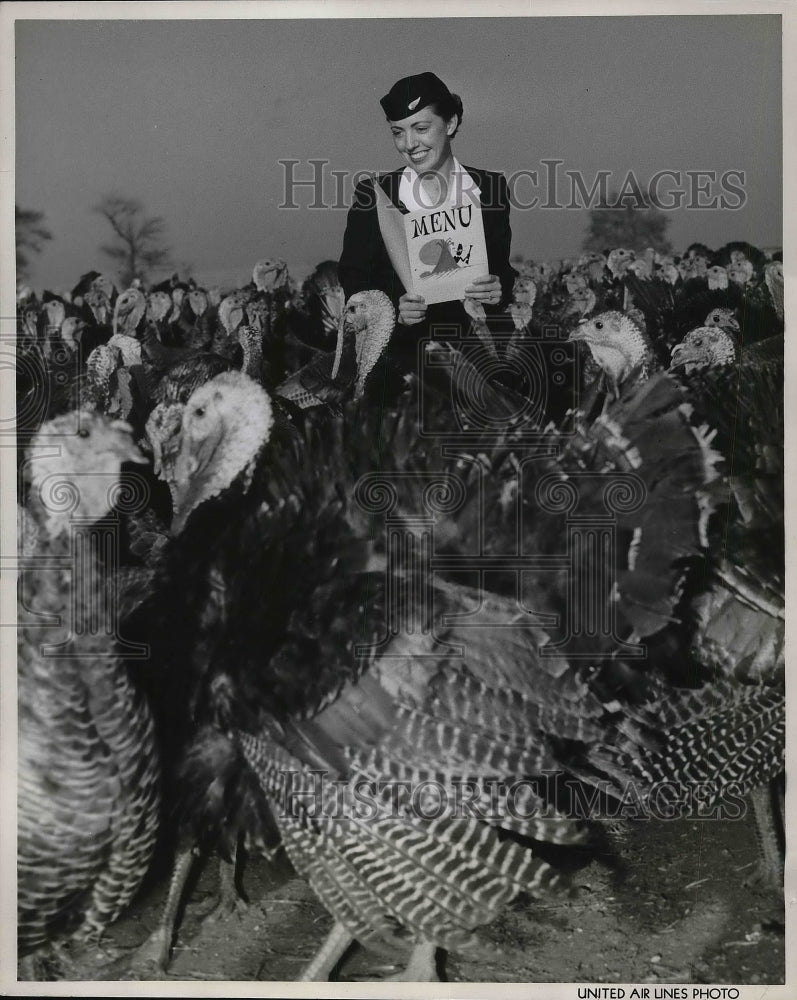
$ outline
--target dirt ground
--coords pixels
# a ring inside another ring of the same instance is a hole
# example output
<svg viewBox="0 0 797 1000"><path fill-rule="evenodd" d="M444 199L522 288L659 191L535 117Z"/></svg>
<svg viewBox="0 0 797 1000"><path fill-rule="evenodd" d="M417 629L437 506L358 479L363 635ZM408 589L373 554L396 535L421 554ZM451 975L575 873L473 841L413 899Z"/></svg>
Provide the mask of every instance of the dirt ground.
<svg viewBox="0 0 797 1000"><path fill-rule="evenodd" d="M467 954L448 954L443 973L450 982L531 982L771 984L784 982L783 897L754 878L757 854L752 816L734 822L684 821L640 825L616 849L614 855L591 863L574 874L574 895L544 902L520 899L479 936L484 947ZM295 979L331 927L331 920L305 883L293 874L288 863L249 862L243 878L250 904L224 920L203 920L215 901L219 868L212 859L201 873L184 913L167 977L171 981L289 981ZM109 930L109 943L123 950L120 957L103 967L87 965L78 971L80 978L102 980L127 978L131 953L157 924L168 881L165 877L145 889L131 911ZM343 959L336 978L342 981L373 981L398 972L404 957L356 948Z"/></svg>

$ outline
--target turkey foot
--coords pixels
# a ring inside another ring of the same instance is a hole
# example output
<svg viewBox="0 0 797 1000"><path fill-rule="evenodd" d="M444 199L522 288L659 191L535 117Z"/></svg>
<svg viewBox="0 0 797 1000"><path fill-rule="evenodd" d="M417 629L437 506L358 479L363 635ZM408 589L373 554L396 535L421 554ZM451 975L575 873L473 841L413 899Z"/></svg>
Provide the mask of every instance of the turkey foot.
<svg viewBox="0 0 797 1000"><path fill-rule="evenodd" d="M219 862L219 897L211 909L203 919L203 923L211 924L229 919L233 916L241 917L248 909L249 904L239 891L236 884L237 862L237 850L229 862L221 858Z"/></svg>
<svg viewBox="0 0 797 1000"><path fill-rule="evenodd" d="M192 846L178 853L171 879L168 894L159 925L137 950L123 979L128 980L162 978L168 968L171 948L177 917L187 880L197 856L196 850Z"/></svg>
<svg viewBox="0 0 797 1000"><path fill-rule="evenodd" d="M423 941L413 947L409 962L403 971L393 976L388 977L383 981L404 982L440 982L436 967L436 945L430 941Z"/></svg>

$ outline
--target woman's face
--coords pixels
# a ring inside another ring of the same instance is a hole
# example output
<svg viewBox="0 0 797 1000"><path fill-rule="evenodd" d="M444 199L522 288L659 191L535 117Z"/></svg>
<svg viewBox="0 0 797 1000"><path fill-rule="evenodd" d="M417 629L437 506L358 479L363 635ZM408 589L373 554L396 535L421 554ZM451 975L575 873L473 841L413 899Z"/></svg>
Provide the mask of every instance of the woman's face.
<svg viewBox="0 0 797 1000"><path fill-rule="evenodd" d="M448 123L428 106L409 117L395 122L391 120L390 125L395 147L407 164L420 173L439 170L444 164L451 154L450 137L456 129L457 121L456 114Z"/></svg>

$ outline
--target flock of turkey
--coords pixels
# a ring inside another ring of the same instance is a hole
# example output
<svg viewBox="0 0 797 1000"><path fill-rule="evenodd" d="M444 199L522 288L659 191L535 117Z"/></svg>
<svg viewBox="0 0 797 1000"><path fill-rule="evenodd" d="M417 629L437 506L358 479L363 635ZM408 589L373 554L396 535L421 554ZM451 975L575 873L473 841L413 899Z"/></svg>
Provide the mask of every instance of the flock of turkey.
<svg viewBox="0 0 797 1000"><path fill-rule="evenodd" d="M301 978L328 979L353 940L413 949L403 979L434 979L438 949L461 950L515 898L560 893L567 885L567 853L635 832L627 817L721 808L728 795L749 795L761 833L762 866L782 886L784 758L783 264L744 242L715 251L694 244L679 259L619 249L560 262L521 264L506 333L493 333L472 303L469 339L427 342L415 373L397 371L388 345L403 333L390 300L377 290L344 298L333 262L325 262L297 289L281 260L258 262L250 284L224 295L178 279L119 291L107 276L91 271L68 295L19 293L17 339L19 601L18 944L22 979L78 978L76 957L133 901L156 851L171 852L174 872L160 927L130 962L129 978L166 972L194 859L218 855L225 904L236 903L235 872L247 856L283 851L335 919L334 928ZM569 376L546 378L552 338Z"/></svg>

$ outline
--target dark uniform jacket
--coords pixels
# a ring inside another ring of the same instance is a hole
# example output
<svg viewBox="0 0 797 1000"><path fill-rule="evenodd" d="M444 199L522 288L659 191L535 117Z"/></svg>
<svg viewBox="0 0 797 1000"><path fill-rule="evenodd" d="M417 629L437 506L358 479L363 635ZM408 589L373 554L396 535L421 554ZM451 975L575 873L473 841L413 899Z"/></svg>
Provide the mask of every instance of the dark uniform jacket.
<svg viewBox="0 0 797 1000"><path fill-rule="evenodd" d="M405 289L393 268L381 237L372 182L367 178L356 186L353 204L349 210L342 253L339 262L339 278L347 299L357 291L376 288L385 292L396 306ZM484 306L488 317L504 312L511 299L516 272L509 262L511 238L508 189L504 176L500 173L464 166L479 187L489 271L501 281L502 297L497 306ZM420 339L432 336L435 327L445 326L453 328L444 337L451 340L467 335L471 321L460 302L447 302L429 305L424 322L409 326L398 324L388 349L392 362L405 372L414 371L417 364L417 344ZM404 167L379 176L380 185L396 207L406 214L407 210L398 200L399 186Z"/></svg>

